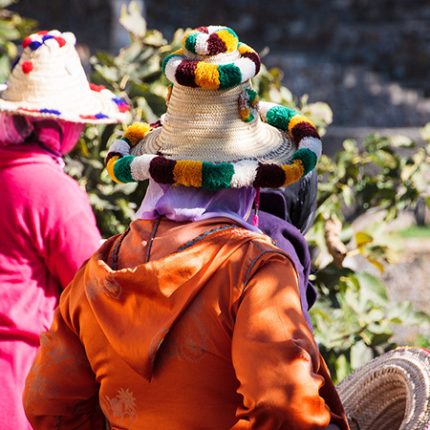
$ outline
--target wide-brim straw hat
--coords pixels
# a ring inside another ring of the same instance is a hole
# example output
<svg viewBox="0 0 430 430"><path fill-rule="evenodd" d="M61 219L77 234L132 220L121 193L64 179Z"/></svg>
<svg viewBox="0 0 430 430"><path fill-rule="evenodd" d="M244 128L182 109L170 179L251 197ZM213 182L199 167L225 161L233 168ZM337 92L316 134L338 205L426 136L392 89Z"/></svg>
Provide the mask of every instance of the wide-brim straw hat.
<svg viewBox="0 0 430 430"><path fill-rule="evenodd" d="M155 125L133 124L118 141L111 146L107 159L107 168L113 179L119 182L139 181L151 178L157 182L213 189L251 186L260 187L283 187L298 180L314 168L321 153L321 143L317 130L311 121L293 109L271 103L259 102L257 93L252 89L250 81L260 70L260 60L258 54L250 47L240 42L235 32L226 26L198 27L184 37L183 48L166 57L163 62L163 70L171 85L166 114Z"/></svg>
<svg viewBox="0 0 430 430"><path fill-rule="evenodd" d="M386 353L364 365L339 384L337 388L344 407L352 430L430 430L430 351L422 348L414 348L402 347L393 351Z"/></svg>
<svg viewBox="0 0 430 430"><path fill-rule="evenodd" d="M116 96L110 91L102 86L89 84L75 47L76 40L74 34L69 32L62 33L57 30L39 32L26 37L23 42L23 51L21 56L14 64L6 85L2 89L0 93L0 111L12 114L51 118L78 123L114 123L126 120L129 107L125 100Z"/></svg>

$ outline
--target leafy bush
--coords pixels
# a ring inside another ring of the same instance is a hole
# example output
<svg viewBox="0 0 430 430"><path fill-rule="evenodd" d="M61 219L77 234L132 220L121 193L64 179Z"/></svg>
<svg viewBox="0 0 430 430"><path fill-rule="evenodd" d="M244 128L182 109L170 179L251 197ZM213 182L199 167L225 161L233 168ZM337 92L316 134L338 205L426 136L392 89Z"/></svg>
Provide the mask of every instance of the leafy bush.
<svg viewBox="0 0 430 430"><path fill-rule="evenodd" d="M12 12L6 8L15 2L15 0L0 0L0 82L3 82L7 77L10 71L11 65L18 53L17 45L14 43L20 40L32 30L35 26L35 21L24 18L17 14Z"/></svg>
<svg viewBox="0 0 430 430"><path fill-rule="evenodd" d="M371 134L361 144L347 139L333 160L323 155L319 168L321 179L319 189L317 217L307 240L316 251L314 261L315 269L314 280L321 294L320 299L312 312L317 338L322 346L322 351L336 379L339 380L371 358L393 347L393 336L396 326L417 326L422 337L428 328L429 316L413 310L411 304L406 302L394 304L388 298L385 287L377 272L383 272L386 264L395 262L398 257L396 249L396 236L388 229L389 221L395 219L400 211L413 208L419 199L429 195L430 140L424 147L419 147L412 141L404 137L385 137ZM366 214L366 221L362 223L357 222Z"/></svg>
<svg viewBox="0 0 430 430"><path fill-rule="evenodd" d="M414 207L418 201L429 201L425 167L430 164L430 125L423 130L428 146L419 148L409 139L373 135L359 143L348 139L334 158L323 156L319 166L320 179L317 217L308 238L314 253L314 281L320 293L320 298L312 313L316 336L322 352L332 371L335 380L339 380L369 359L394 346L393 330L396 325L421 325L417 344L425 344L423 327L429 322L429 316L414 311L409 303L394 304L388 299L386 289L378 274L384 270L384 266L394 261L396 257L394 240L385 227L402 209ZM179 29L169 44L158 30L147 30L145 22L133 2L122 11L121 22L130 32L130 44L115 56L99 51L91 60L94 71L92 81L105 85L127 98L133 106L132 113L133 120L153 121L164 113L167 82L161 71L161 59L179 46L185 30ZM107 126L89 126L76 148L66 159L68 173L77 179L88 192L102 234L106 237L124 230L132 218L145 192L145 186L133 184L119 185L112 182L103 168L102 162L111 138L119 132L121 127ZM313 119L322 135L332 120L332 112L326 103L309 103L306 95L296 102L289 90L282 85L282 72L275 68L267 70L263 65L261 74L253 81L262 98L299 109ZM0 57L0 74L3 60L9 62L14 53L9 41L22 36L23 19L4 11L0 18L0 52L9 54ZM356 222L362 215L380 211L383 215L366 224L366 228L356 228ZM9 33L1 30L9 26L17 30ZM0 0L5 5L11 1Z"/></svg>

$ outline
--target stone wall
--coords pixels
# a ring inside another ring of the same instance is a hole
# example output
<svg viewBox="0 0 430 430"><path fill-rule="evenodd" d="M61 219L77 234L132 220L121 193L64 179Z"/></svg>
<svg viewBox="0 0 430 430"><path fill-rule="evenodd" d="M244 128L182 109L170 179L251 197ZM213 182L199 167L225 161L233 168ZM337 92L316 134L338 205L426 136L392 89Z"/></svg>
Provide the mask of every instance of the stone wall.
<svg viewBox="0 0 430 430"><path fill-rule="evenodd" d="M223 24L233 27L243 40L259 50L270 46L270 54L263 60L268 64L281 66L285 73L285 83L297 97L307 92L313 100L324 100L331 104L335 113L335 124L346 126L392 127L419 126L430 120L430 0L232 0L203 1L189 0L145 0L149 28L159 28L169 38L177 27L192 27L209 24ZM111 30L112 18L111 2L107 0L22 0L13 7L26 16L37 18L41 27L55 27L74 31L81 43L87 44L93 49L111 49L113 45Z"/></svg>
<svg viewBox="0 0 430 430"><path fill-rule="evenodd" d="M424 88L430 96L430 82L428 78L430 67L430 0L298 0L280 1L218 0L214 2L205 1L182 0L179 6L176 0L146 0L149 24L170 33L178 26L193 26L209 23L221 23L234 27L242 38L259 49L269 45L272 51L292 54L301 53L346 64L364 64L392 79L400 79L410 85Z"/></svg>

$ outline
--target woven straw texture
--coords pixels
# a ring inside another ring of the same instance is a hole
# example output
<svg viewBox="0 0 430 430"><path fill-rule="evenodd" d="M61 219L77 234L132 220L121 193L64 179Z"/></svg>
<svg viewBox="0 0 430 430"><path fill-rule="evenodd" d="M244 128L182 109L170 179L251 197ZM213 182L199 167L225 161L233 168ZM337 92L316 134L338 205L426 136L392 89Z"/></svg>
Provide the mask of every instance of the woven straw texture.
<svg viewBox="0 0 430 430"><path fill-rule="evenodd" d="M37 50L25 49L19 61L13 69L9 77L6 89L0 93L0 111L40 117L51 117L74 122L114 123L124 119L124 114L119 112L117 107L111 98L115 95L91 90L74 44L75 40L72 33L59 33L68 41L61 48L54 39L47 40ZM24 72L23 67L24 63L31 64L31 72ZM92 116L103 114L100 118L85 118L85 116ZM47 111L59 111L56 115Z"/></svg>
<svg viewBox="0 0 430 430"><path fill-rule="evenodd" d="M257 114L254 120L248 123L241 120L238 108L239 95L248 87L247 83L228 90L218 90L214 91L187 87L175 84L169 101L167 110L162 127L149 134L145 139L132 150L133 155L152 154L159 154L175 159L203 160L216 162L223 161L233 161L252 158L261 161L287 162L297 148L289 139L287 134L261 121Z"/></svg>
<svg viewBox="0 0 430 430"><path fill-rule="evenodd" d="M418 348L398 348L371 361L359 369L339 384L338 391L345 408L351 428L351 430L430 430L430 351Z"/></svg>

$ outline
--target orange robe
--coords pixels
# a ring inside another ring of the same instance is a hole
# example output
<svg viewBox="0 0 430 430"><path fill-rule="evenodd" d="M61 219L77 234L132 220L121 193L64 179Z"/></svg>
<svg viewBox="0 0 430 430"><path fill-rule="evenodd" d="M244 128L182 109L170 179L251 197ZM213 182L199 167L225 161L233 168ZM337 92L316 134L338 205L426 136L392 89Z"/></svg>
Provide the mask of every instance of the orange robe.
<svg viewBox="0 0 430 430"><path fill-rule="evenodd" d="M296 274L287 255L273 245L267 236L249 232L225 219L220 218L185 224L168 221L134 221L127 234L109 239L83 267L63 293L51 330L41 337L41 348L26 382L24 404L27 415L35 429L105 429L105 418L113 429L165 430L224 429L287 429L291 430L324 429L332 422L342 429L348 428L341 404L302 312Z"/></svg>

